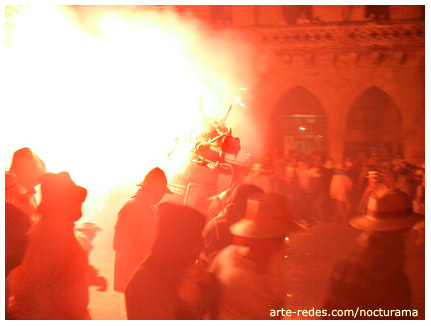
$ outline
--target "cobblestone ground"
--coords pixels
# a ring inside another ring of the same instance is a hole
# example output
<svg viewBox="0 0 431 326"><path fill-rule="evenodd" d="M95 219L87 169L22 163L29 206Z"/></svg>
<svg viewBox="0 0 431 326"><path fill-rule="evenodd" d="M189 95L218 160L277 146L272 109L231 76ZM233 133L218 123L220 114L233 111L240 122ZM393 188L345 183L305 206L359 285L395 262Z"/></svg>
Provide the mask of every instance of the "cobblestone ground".
<svg viewBox="0 0 431 326"><path fill-rule="evenodd" d="M297 309L320 309L324 299L330 273L335 263L340 259L345 257L354 247L359 232L347 225L341 224L329 223L315 226L307 233L292 237L287 248L289 267L287 275L289 287L289 294L287 298L288 308L292 310ZM108 280L109 289L105 292L99 292L90 287L90 312L93 319L112 320L122 320L126 319L123 295L112 290L114 255L112 251L103 251L96 248L89 257L91 262ZM425 319L425 250L424 245L415 245L416 233L412 230L409 235L406 250L407 259L406 264L406 271L410 281L412 297L412 309L417 309L419 313L418 319ZM317 319L317 317L307 317L307 319Z"/></svg>

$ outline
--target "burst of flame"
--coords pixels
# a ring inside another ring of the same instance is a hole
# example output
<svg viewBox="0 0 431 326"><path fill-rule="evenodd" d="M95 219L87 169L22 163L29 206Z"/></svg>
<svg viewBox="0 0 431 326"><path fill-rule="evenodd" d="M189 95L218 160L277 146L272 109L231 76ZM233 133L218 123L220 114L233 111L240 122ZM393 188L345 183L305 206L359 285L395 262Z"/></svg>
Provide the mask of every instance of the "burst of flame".
<svg viewBox="0 0 431 326"><path fill-rule="evenodd" d="M30 6L15 19L13 27L8 31L14 38L7 48L7 106L6 119L7 151L6 166L10 161L11 152L21 147L29 146L46 162L49 172L69 171L74 179L89 188L96 187L104 188L108 185L142 179L146 171L155 166L160 166L172 175L178 167L186 162L194 139L201 130L202 118L199 113L198 106L200 96L211 98L211 90L206 86L219 77L210 69L199 66L184 34L168 24L164 25L152 16L135 18L130 16L107 12L92 23L98 33L84 31L75 12L69 8L57 6ZM215 115L223 115L225 107L208 102ZM175 145L173 156L166 156Z"/></svg>

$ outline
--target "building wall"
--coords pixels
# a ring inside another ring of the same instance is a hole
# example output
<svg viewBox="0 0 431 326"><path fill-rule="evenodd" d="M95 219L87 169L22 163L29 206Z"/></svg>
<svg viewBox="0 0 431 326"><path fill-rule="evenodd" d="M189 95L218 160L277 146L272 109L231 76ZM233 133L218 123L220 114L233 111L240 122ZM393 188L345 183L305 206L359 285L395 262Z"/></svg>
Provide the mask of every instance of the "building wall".
<svg viewBox="0 0 431 326"><path fill-rule="evenodd" d="M362 93L371 87L377 87L389 96L395 105L401 118L401 136L405 160L418 163L423 162L425 157L425 72L424 49L422 45L423 36L399 40L398 28L389 21L387 31L380 21L375 32L382 38L373 36L374 31L365 25L365 30L356 30L354 24L351 29L361 36L350 44L332 42L329 46L312 44L320 42L299 42L295 46L288 42L281 44L279 40L283 37L284 29L279 33L274 31L273 35L279 36L270 44L262 41L263 37L250 37L259 49L272 47L272 51L277 53L275 61L270 64L261 79L262 83L256 87L256 100L254 104L254 113L262 120L262 132L268 135L268 142L272 142L271 125L272 114L277 103L282 96L295 86L302 86L316 96L322 105L327 118L327 154L337 160L343 160L347 118L353 103ZM317 16L323 22L339 22L346 19L346 11L350 22L357 21L360 27L364 26L365 6L313 6L312 11L313 16ZM254 14L258 16L257 24L262 25L282 25L282 6L254 6ZM423 6L390 6L390 20L408 20L421 19L423 12ZM240 6L232 6L232 12L252 13L251 6L246 11ZM232 20L232 26L245 23L248 19ZM357 133L357 140L367 140L367 134ZM260 32L258 28L244 32L251 34ZM386 33L395 36L382 37ZM414 34L415 27L409 30ZM399 26L405 34L403 25ZM335 32L335 38L340 36ZM420 44L416 46L417 39Z"/></svg>
<svg viewBox="0 0 431 326"><path fill-rule="evenodd" d="M230 13L232 20L226 25L233 26L250 26L254 25L265 26L284 25L286 24L283 11L296 10L295 5L287 5L283 6L279 5L230 5L228 6L183 6L194 12L200 17L205 20L211 20L211 12L214 7L228 7L225 11ZM323 23L333 23L347 21L354 22L358 22L367 20L365 6L363 5L313 5L311 9L312 18L317 18ZM425 6L421 5L389 5L390 20L401 20L420 19L424 16Z"/></svg>
<svg viewBox="0 0 431 326"><path fill-rule="evenodd" d="M321 103L327 117L327 127L328 155L336 160L341 160L344 155L344 144L347 120L348 115L353 103L361 93L374 86L385 92L394 102L401 117L401 137L403 141L404 156L408 161L420 163L424 161L425 147L425 114L424 67L422 57L412 58L412 62L408 66L394 65L379 67L362 67L348 61L334 64L329 56L322 56L315 65L307 64L300 60L294 61L287 64L280 59L279 65L280 69L269 71L263 87L268 90L260 93L261 101L271 107L275 107L278 99L295 86L302 86L316 96ZM267 115L266 134L271 134L270 113L266 109ZM273 83L268 85L268 79ZM365 133L362 139L366 139Z"/></svg>
<svg viewBox="0 0 431 326"><path fill-rule="evenodd" d="M425 71L424 28L413 26L405 27L402 22L418 20L419 24L424 20L424 6L389 6L390 20L377 23L367 22L365 6L317 5L311 7L312 18L318 18L318 22L305 26L287 26L283 10L289 10L290 6L266 5L264 6L228 6L229 20L224 23L224 28L241 28L245 38L253 43L258 51L267 51L275 54L261 78L261 82L253 89L254 99L250 112L260 124L260 132L267 135L267 142L273 141L271 121L275 106L282 96L291 89L297 86L303 87L317 97L325 111L327 126L326 134L327 146L327 154L336 160L343 160L347 118L354 101L365 91L371 87L377 87L388 95L395 105L401 118L400 138L403 144L403 152L405 159L411 162L422 163L425 158ZM199 11L199 16L211 23L211 6L195 6L191 9ZM294 28L291 36L301 35L302 39L296 40L292 38L285 40L290 28ZM332 39L326 45L323 39L328 31L333 34ZM304 38L319 34L319 27L323 25L319 40ZM366 134L356 133L356 140L368 138ZM351 29L337 32L338 26L346 26ZM354 39L348 40L348 33L354 33ZM332 26L333 30L326 30L325 26ZM395 21L401 22L401 25L393 25ZM343 39L337 43L338 37Z"/></svg>

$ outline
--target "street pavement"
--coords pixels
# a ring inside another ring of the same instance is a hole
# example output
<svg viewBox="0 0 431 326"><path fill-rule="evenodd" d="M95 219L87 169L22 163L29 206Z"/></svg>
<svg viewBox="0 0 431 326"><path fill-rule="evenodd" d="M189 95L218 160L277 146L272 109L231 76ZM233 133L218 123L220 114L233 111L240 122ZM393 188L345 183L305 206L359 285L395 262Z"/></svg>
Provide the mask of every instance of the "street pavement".
<svg viewBox="0 0 431 326"><path fill-rule="evenodd" d="M288 242L286 253L288 262L288 269L286 277L288 281L287 303L286 308L291 310L302 309L321 309L325 296L331 271L335 263L349 254L355 247L359 231L351 227L346 223L322 223L314 226L307 232L292 236ZM126 319L124 296L120 293L113 291L113 277L114 253L105 246L98 248L95 241L95 248L90 256L90 261L108 281L108 291L99 293L94 287L90 287L90 313L93 319L110 320L122 320ZM424 244L416 245L417 232L412 230L408 233L406 248L406 265L405 270L410 280L412 309L418 309L419 315L416 319L425 319L425 249ZM314 316L301 319L317 319L318 317Z"/></svg>

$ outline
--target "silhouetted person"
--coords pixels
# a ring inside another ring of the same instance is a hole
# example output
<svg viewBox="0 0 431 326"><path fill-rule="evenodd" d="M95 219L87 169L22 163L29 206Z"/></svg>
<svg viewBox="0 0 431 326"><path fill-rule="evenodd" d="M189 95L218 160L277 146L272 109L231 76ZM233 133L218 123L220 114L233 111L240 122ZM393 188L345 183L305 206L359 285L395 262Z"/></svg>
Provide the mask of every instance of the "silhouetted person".
<svg viewBox="0 0 431 326"><path fill-rule="evenodd" d="M284 307L286 296L286 288L285 275L286 260L284 250L286 235L302 229L290 219L290 204L280 195L271 193L269 194L255 194L248 199L245 217L230 227L230 231L234 235L233 244L222 250L214 259L209 267L209 271L214 273L220 284L220 298L217 319L278 319L270 315L272 310L276 310Z"/></svg>
<svg viewBox="0 0 431 326"><path fill-rule="evenodd" d="M351 210L351 193L353 190L353 182L349 176L345 168L343 163L338 163L335 168L333 174L330 185L330 196L334 201L334 220L340 222L347 222L347 220Z"/></svg>
<svg viewBox="0 0 431 326"><path fill-rule="evenodd" d="M19 265L24 255L28 240L26 234L32 223L29 214L24 213L27 201L21 202L27 192L25 188L18 183L15 173L5 172L5 234L6 274L6 278L12 270Z"/></svg>
<svg viewBox="0 0 431 326"><path fill-rule="evenodd" d="M159 168L155 168L148 172L144 179L138 186L140 187L134 196L129 199L123 206L118 214L118 218L116 223L113 244L116 253L115 257L114 280L114 290L123 293L133 272L138 265L146 256L149 252L154 232L154 217L153 206L160 202L166 193L170 194L172 193L167 186L167 180L164 172Z"/></svg>
<svg viewBox="0 0 431 326"><path fill-rule="evenodd" d="M200 266L194 263L203 245L202 232L206 217L192 208L170 203L162 203L157 207L156 231L150 254L139 266L132 277L125 292L127 319L201 319L207 311L213 309L216 295L215 279Z"/></svg>
<svg viewBox="0 0 431 326"><path fill-rule="evenodd" d="M27 147L25 147L14 152L9 170L8 172L13 174L15 176L15 180L18 185L24 189L23 193L14 199L15 203L12 203L26 213L32 221L36 221L38 217L37 214L37 202L35 196L35 188L40 182L40 178L46 171L45 163ZM7 199L9 189L5 189ZM16 188L16 184L12 185Z"/></svg>
<svg viewBox="0 0 431 326"><path fill-rule="evenodd" d="M19 209L13 205L5 202L5 276L7 277L12 270L20 264L24 256L28 243L28 238L27 233L31 225L29 218Z"/></svg>
<svg viewBox="0 0 431 326"><path fill-rule="evenodd" d="M5 203L5 277L7 278L11 271L12 271L21 263L28 245L28 238L27 233L30 228L32 223L26 214L10 203ZM11 296L9 280L6 280L5 287L5 319L10 319L14 317L10 315L8 306L10 296Z"/></svg>
<svg viewBox="0 0 431 326"><path fill-rule="evenodd" d="M365 214L367 209L366 209L369 198L378 191L379 187L381 187L382 186L381 181L381 176L379 172L377 171L368 171L367 176L366 174L367 182L367 186L364 190L361 196L358 207L358 212L364 214Z"/></svg>
<svg viewBox="0 0 431 326"><path fill-rule="evenodd" d="M378 316L357 313L356 319L411 319L411 316L397 316L394 312L389 316L390 310L399 310L410 309L410 291L409 282L404 270L405 255L404 255L406 231L412 227L418 217L411 211L409 198L406 194L396 189L391 189L379 196L373 194L369 199L366 214L352 219L349 223L354 227L364 231L361 235L359 248L346 258L339 262L332 271L328 292L324 307L329 313L334 309L346 309L375 311L381 309L385 312L377 315ZM327 316L326 319L353 319L353 316L345 316L341 317Z"/></svg>
<svg viewBox="0 0 431 326"><path fill-rule="evenodd" d="M261 194L262 190L256 186L252 185L244 184L235 189L234 190L232 196L221 213L210 221L205 227L203 232L204 244L204 252L207 262L210 262L213 257L221 250L232 243L233 237L229 230L229 227L240 219L243 218L246 210L248 196L260 192Z"/></svg>
<svg viewBox="0 0 431 326"><path fill-rule="evenodd" d="M78 242L74 234L74 224L82 215L81 207L87 195L87 190L75 184L66 171L57 174L47 173L41 177L41 192L42 198L38 208L40 219L33 227L29 234L29 244L22 263L15 271L13 282L14 299L11 309L15 319L84 319L88 318L87 307L89 299L88 293L87 274L88 263L86 254Z"/></svg>

